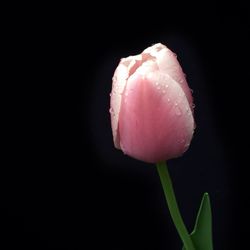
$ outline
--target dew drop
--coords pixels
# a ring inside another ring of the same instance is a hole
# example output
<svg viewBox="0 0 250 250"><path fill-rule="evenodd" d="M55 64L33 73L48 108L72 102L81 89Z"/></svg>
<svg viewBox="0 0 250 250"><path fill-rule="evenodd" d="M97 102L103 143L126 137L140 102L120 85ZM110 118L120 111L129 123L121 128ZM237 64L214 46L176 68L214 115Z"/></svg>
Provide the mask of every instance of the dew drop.
<svg viewBox="0 0 250 250"><path fill-rule="evenodd" d="M165 86L165 88L168 88L169 87L167 83Z"/></svg>
<svg viewBox="0 0 250 250"><path fill-rule="evenodd" d="M156 84L157 87L159 84L159 82L154 83Z"/></svg>
<svg viewBox="0 0 250 250"><path fill-rule="evenodd" d="M182 114L181 111L177 105L175 109L175 113L178 117L179 116Z"/></svg>
<svg viewBox="0 0 250 250"><path fill-rule="evenodd" d="M109 111L111 113L115 112L114 111L113 108L110 108Z"/></svg>
<svg viewBox="0 0 250 250"><path fill-rule="evenodd" d="M184 144L185 140L183 139L181 139L177 142L179 142L179 144Z"/></svg>
<svg viewBox="0 0 250 250"><path fill-rule="evenodd" d="M186 151L187 150L190 144L191 143L186 143L184 147L185 147Z"/></svg>
<svg viewBox="0 0 250 250"><path fill-rule="evenodd" d="M170 99L168 97L167 101L170 102Z"/></svg>
<svg viewBox="0 0 250 250"><path fill-rule="evenodd" d="M165 94L166 92L166 90L162 90L162 93Z"/></svg>

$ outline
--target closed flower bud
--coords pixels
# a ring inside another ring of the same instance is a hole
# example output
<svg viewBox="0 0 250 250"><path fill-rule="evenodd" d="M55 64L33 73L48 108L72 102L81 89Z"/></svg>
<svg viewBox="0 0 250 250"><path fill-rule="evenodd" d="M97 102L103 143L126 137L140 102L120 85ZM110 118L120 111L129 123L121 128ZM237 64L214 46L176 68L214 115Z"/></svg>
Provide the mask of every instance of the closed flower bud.
<svg viewBox="0 0 250 250"><path fill-rule="evenodd" d="M184 74L178 61L175 54L164 45L158 43L144 50L140 55L130 56L121 60L114 74L111 96L110 108L113 137L115 147L122 150L126 154L136 159L151 163L159 162L180 156L188 149L192 138L195 125L193 114L193 99Z"/></svg>

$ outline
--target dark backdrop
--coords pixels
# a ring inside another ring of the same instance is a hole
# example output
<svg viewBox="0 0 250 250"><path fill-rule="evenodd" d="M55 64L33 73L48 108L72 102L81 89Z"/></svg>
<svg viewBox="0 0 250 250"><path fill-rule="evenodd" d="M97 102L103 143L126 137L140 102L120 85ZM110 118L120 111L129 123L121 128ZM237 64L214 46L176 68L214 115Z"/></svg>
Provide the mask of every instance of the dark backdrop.
<svg viewBox="0 0 250 250"><path fill-rule="evenodd" d="M193 228L195 217L203 192L209 192L212 204L214 249L237 249L247 241L245 228L247 196L247 153L248 141L247 136L249 65L247 53L249 44L249 20L246 5L184 5L170 6L168 2L161 4L156 2L140 5L124 2L110 5L97 3L87 6L32 6L32 11L24 6L12 6L6 19L6 47L7 57L5 63L7 75L5 80L8 91L2 93L8 98L3 108L6 113L4 136L8 138L4 145L1 181L1 245L8 244L1 249L15 248L34 249L181 249L181 244L168 212L155 166L134 160L115 149L113 145L109 114L109 96L112 76L120 58L139 53L154 43L161 42L176 53L192 89L196 106L195 113L197 128L190 148L183 157L169 161L169 167L182 214L189 230Z"/></svg>

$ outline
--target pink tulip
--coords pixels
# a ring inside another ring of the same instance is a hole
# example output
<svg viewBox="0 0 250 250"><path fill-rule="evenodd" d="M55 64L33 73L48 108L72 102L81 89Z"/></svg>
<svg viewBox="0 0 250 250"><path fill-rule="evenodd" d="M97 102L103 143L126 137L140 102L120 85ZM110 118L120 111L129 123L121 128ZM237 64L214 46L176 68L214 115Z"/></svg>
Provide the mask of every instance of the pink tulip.
<svg viewBox="0 0 250 250"><path fill-rule="evenodd" d="M151 163L159 162L180 156L187 150L190 144L195 126L193 114L193 99L184 74L178 61L175 54L164 45L158 43L144 50L140 55L130 56L121 60L114 74L111 97L111 106L110 110L113 136L115 147L122 150L126 154L136 159Z"/></svg>

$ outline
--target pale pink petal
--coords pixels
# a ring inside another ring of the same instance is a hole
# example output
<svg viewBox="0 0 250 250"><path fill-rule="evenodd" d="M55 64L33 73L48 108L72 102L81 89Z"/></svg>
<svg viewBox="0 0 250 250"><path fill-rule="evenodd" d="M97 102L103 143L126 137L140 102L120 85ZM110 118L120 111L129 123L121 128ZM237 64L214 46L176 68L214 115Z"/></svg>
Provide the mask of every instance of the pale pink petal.
<svg viewBox="0 0 250 250"><path fill-rule="evenodd" d="M113 133L113 137L114 143L116 148L120 149L120 145L119 141L120 141L118 130L118 124L120 108L122 98L125 85L126 85L128 77L132 75L147 59L151 58L147 56L142 57L141 55L136 55L138 56L130 56L126 58L121 59L121 60L115 72L112 80L113 80L112 88L110 105L111 123Z"/></svg>
<svg viewBox="0 0 250 250"><path fill-rule="evenodd" d="M128 80L121 106L119 121L120 144L123 152L137 159L152 163L180 156L188 147L192 137L194 128L194 122L191 110L187 99L181 87L170 77L159 72L142 75L135 72Z"/></svg>
<svg viewBox="0 0 250 250"><path fill-rule="evenodd" d="M166 73L170 76L178 83L179 83L185 94L186 95L189 102L191 109L192 107L192 103L193 101L191 93L184 74L180 65L177 59L177 58L176 54L172 52L172 51L162 44L158 43L144 50L142 54L150 54L150 55L155 57L160 70L162 73Z"/></svg>

